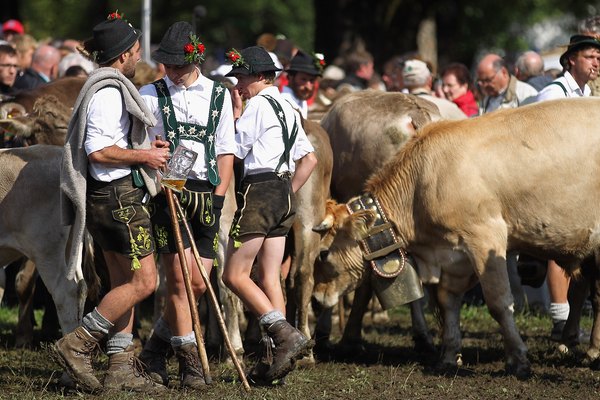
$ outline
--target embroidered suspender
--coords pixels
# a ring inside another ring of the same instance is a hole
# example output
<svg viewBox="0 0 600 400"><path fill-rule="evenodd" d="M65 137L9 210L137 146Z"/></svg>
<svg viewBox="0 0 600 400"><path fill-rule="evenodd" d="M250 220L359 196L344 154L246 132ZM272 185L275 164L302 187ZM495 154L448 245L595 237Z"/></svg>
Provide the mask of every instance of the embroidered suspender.
<svg viewBox="0 0 600 400"><path fill-rule="evenodd" d="M284 113L280 103L273 98L272 96L268 95L260 95L268 100L274 111L280 123L282 129L282 133L284 145L284 151L281 156L277 167L275 171L277 173L283 164L285 162L289 167L290 163L290 154L292 147L295 142L298 132L298 128L297 123L294 117L294 124L290 135Z"/></svg>
<svg viewBox="0 0 600 400"><path fill-rule="evenodd" d="M212 91L207 126L203 126L185 122L178 122L176 119L172 101L165 81L162 79L153 83L157 91L158 99L158 104L162 114L164 129L167 137L170 142L170 150L173 151L178 146L181 139L193 140L202 143L205 149L204 157L208 173L208 178L211 184L218 185L220 181L216 159L215 144L215 133L219 122L225 95L225 87L221 84L215 81Z"/></svg>

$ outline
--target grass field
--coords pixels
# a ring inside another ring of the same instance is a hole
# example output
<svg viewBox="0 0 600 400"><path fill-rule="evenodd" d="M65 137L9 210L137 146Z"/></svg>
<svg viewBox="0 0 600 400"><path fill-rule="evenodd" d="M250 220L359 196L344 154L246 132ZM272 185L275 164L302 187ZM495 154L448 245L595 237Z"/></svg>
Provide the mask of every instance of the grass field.
<svg viewBox="0 0 600 400"><path fill-rule="evenodd" d="M600 394L600 374L596 371L578 366L585 347L581 346L564 355L556 351L556 344L546 339L552 324L547 316L524 314L516 315L517 324L528 347L534 373L530 379L522 381L505 374L502 341L497 324L491 318L485 307L463 307L462 314L463 347L464 367L450 371L436 369L437 356L418 354L413 350L410 334L410 317L408 308L403 306L391 312L389 321L372 325L369 317L365 317L364 344L351 349L332 348L326 352L318 352L319 360L315 366L294 371L288 377L285 385L271 388L253 388L249 394L244 392L234 369L227 365L211 362L212 385L200 392L181 392L176 385L161 399L350 399L555 399L580 399L597 398ZM0 398L13 400L28 399L88 398L105 400L150 398L139 394L127 393L103 393L95 395L64 391L57 383L60 372L48 356L45 343L38 344L34 349L15 349L11 347L14 342L13 330L17 319L15 309L0 308ZM440 330L432 314L426 313L429 325L439 345ZM172 380L176 381L176 363L172 359L169 365ZM98 364L100 370L106 368L106 357L101 355ZM591 324L590 318L585 316L582 326L589 331ZM142 321L142 332L146 335L149 321ZM339 338L339 332L335 332L332 340L334 344ZM41 322L41 314L36 312L36 319Z"/></svg>

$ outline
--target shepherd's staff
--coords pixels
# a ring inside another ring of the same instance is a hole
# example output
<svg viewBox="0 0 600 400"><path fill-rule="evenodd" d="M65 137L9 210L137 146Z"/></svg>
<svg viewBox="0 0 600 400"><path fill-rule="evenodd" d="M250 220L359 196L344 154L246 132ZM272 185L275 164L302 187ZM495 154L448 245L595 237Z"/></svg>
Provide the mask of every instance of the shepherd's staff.
<svg viewBox="0 0 600 400"><path fill-rule="evenodd" d="M211 303L217 316L218 322L227 348L243 384L244 389L248 392L251 390L245 374L238 360L234 349L229 338L223 317L213 288L208 275L200 258L200 256L191 231L189 225L184 217L183 211L177 197L171 193L171 202L174 203L183 222L187 234L190 239L192 251L208 292Z"/></svg>
<svg viewBox="0 0 600 400"><path fill-rule="evenodd" d="M202 335L200 322L195 297L191 287L191 281L187 264L187 258L186 256L176 211L175 202L177 199L173 194L170 188L163 186L167 199L175 238L186 291L192 319L193 329L197 343L198 352L204 374L204 379L206 384L211 384L213 380L211 379L208 359ZM184 222L187 222L182 213L181 217ZM189 239L193 244L193 239L190 235Z"/></svg>

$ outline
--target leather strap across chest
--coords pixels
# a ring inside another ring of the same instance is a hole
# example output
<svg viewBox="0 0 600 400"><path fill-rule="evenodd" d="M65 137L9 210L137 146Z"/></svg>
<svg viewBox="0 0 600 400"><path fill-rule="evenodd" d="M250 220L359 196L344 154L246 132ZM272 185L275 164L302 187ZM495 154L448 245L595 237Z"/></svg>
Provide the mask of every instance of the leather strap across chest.
<svg viewBox="0 0 600 400"><path fill-rule="evenodd" d="M220 83L214 82L211 95L210 106L206 126L184 122L177 121L171 97L164 78L153 83L157 91L158 103L163 119L163 124L167 137L170 142L170 149L172 153L182 139L197 141L203 144L205 149L204 157L210 183L216 186L220 183L216 158L215 143L216 137L215 133L220 119L226 88Z"/></svg>
<svg viewBox="0 0 600 400"><path fill-rule="evenodd" d="M298 132L298 127L295 117L294 120L294 124L292 128L291 134L290 134L284 112L279 102L269 95L260 95L265 98L266 98L272 107L281 125L284 145L284 151L279 160L278 165L275 171L277 173L285 162L289 167L290 163L290 155L292 147L296 139Z"/></svg>

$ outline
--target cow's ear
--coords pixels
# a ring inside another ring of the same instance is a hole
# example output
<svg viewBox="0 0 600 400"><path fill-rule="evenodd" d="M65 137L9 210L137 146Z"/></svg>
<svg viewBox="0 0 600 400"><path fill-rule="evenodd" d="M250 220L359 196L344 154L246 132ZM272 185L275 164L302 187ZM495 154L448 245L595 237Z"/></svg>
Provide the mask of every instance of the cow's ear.
<svg viewBox="0 0 600 400"><path fill-rule="evenodd" d="M376 219L376 215L374 211L370 210L362 210L350 215L349 220L349 224L351 224L350 232L354 240L362 240L368 236L370 230Z"/></svg>

